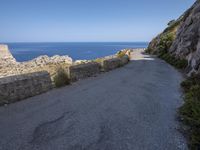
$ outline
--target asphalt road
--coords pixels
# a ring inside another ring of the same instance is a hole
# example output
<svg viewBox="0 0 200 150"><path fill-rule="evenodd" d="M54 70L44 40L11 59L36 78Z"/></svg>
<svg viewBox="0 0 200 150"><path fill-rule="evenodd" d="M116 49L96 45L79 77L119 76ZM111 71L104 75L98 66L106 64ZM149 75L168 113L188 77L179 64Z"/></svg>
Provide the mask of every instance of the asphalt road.
<svg viewBox="0 0 200 150"><path fill-rule="evenodd" d="M133 53L134 59L126 66L101 75L77 82L70 86L59 89L55 89L51 91L5 107L0 107L0 150L183 150L187 149L185 140L182 135L177 129L179 124L176 118L176 112L178 107L182 104L181 93L179 86L182 79L181 74L172 67L161 60L140 54L140 50Z"/></svg>

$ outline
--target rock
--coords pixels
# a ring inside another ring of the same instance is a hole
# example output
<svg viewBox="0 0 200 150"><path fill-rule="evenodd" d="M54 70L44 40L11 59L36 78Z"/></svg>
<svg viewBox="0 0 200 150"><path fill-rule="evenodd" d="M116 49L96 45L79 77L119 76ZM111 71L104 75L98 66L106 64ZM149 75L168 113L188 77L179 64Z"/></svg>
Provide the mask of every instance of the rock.
<svg viewBox="0 0 200 150"><path fill-rule="evenodd" d="M68 64L72 64L73 61L71 57L70 59L70 57L66 55L67 56L62 56L56 55L52 57L48 57L47 55L42 55L44 56L40 56L28 62L25 63L29 63L34 65L32 66L43 66L49 64L58 64L63 63Z"/></svg>
<svg viewBox="0 0 200 150"><path fill-rule="evenodd" d="M192 69L188 72L197 72L200 64L200 46L199 48L200 42L200 1L197 1L188 11L187 15L185 17L185 21L184 19L180 26L180 27L178 30L178 34L171 47L169 51L171 51L173 52L179 57L187 59L191 68Z"/></svg>
<svg viewBox="0 0 200 150"><path fill-rule="evenodd" d="M61 63L72 64L73 61L72 58L67 55L62 56L56 55L52 57L50 57L50 61L53 63L57 62L55 63Z"/></svg>
<svg viewBox="0 0 200 150"><path fill-rule="evenodd" d="M52 57L48 57L47 55L41 56L38 57L32 60L25 62L16 62L16 61L10 52L7 45L0 45L0 53L1 51L0 60L0 79L1 77L17 75L27 73L31 73L41 71L46 71L53 77L58 67L66 67L72 64L73 62L72 58L66 55L67 56L62 56L56 55Z"/></svg>
<svg viewBox="0 0 200 150"><path fill-rule="evenodd" d="M90 60L77 60L73 63L76 64L83 64L91 62Z"/></svg>
<svg viewBox="0 0 200 150"><path fill-rule="evenodd" d="M0 45L0 65L4 65L15 64L16 62L15 58L13 57L9 50L7 45Z"/></svg>
<svg viewBox="0 0 200 150"><path fill-rule="evenodd" d="M189 9L174 23L171 26L164 30L164 32L160 34L150 42L148 49L150 53L158 53L160 49L160 47L159 43L161 39L161 37L165 35L167 33L174 33L174 39L167 49L167 50L170 54L174 55L178 58L185 59L187 59L189 63L188 68L190 68L190 70L187 69L187 73L191 74L191 72L199 72L200 60L200 1L198 0L193 5L190 9Z"/></svg>

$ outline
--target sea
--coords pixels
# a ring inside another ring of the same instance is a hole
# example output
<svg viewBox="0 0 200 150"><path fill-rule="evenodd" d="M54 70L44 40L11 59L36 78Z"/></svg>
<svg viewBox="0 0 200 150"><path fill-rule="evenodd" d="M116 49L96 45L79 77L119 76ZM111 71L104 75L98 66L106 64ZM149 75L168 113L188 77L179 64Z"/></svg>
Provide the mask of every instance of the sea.
<svg viewBox="0 0 200 150"><path fill-rule="evenodd" d="M46 55L50 56L57 55L66 55L70 56L74 60L88 60L95 59L97 58L115 54L118 51L127 48L146 48L148 44L147 42L79 42L53 43L49 43L45 42L47 43L6 43L9 47L10 51L17 61L21 62L31 60L41 55Z"/></svg>

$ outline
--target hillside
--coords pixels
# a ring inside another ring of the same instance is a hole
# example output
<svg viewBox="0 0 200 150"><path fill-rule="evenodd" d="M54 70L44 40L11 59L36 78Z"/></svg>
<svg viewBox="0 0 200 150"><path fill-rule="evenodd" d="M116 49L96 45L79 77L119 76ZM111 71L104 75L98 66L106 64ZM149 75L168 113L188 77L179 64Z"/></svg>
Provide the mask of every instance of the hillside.
<svg viewBox="0 0 200 150"><path fill-rule="evenodd" d="M181 61L177 61L175 64L180 68L185 68L185 71L189 74L187 75L191 75L191 73L200 73L200 1L198 0L193 4L194 5L190 8L182 15L176 20L170 21L167 28L160 34L150 42L148 49L148 51L152 54L157 54L166 59L166 57L173 56L169 58L175 58Z"/></svg>

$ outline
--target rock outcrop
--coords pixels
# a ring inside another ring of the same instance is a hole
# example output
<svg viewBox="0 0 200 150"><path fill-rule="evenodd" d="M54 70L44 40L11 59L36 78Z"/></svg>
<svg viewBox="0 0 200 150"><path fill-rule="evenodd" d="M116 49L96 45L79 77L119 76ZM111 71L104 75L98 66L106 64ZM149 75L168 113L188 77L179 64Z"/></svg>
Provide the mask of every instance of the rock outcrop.
<svg viewBox="0 0 200 150"><path fill-rule="evenodd" d="M68 56L62 56L56 55L52 57L44 56L40 56L30 61L24 62L16 62L16 61L10 52L7 45L0 45L0 77L3 77L17 75L29 73L44 71L46 71L53 77L58 67L65 67L71 65L73 62L72 58L71 58Z"/></svg>
<svg viewBox="0 0 200 150"><path fill-rule="evenodd" d="M44 66L50 64L63 64L61 63L68 64L72 64L73 61L72 58L71 58L68 56L67 55L63 56L56 55L51 57L49 57L46 55L42 56L40 56L30 61L23 63L21 64L32 64L34 66Z"/></svg>
<svg viewBox="0 0 200 150"><path fill-rule="evenodd" d="M15 58L13 57L9 50L7 45L0 45L0 66L3 66L11 64L15 64L16 62Z"/></svg>
<svg viewBox="0 0 200 150"><path fill-rule="evenodd" d="M174 54L187 59L189 64L189 71L192 72L200 72L200 28L200 1L198 0L192 7L188 12L186 15L185 20L181 23L179 28L177 32L177 36L172 45L169 51Z"/></svg>
<svg viewBox="0 0 200 150"><path fill-rule="evenodd" d="M189 76L192 73L200 73L200 0L197 0L192 7L185 12L180 18L170 24L168 28L164 30L164 32L160 34L150 42L148 49L148 52L155 54L159 53L161 51L166 51L172 55L177 58L184 59L188 60L188 66L186 70Z"/></svg>

